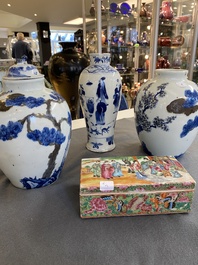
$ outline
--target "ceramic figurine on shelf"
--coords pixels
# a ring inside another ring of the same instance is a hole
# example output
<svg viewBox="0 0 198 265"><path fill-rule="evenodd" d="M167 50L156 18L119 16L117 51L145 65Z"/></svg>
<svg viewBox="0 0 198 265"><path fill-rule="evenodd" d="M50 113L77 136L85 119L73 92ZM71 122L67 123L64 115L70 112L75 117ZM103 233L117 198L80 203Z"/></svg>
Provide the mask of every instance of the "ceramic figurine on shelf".
<svg viewBox="0 0 198 265"><path fill-rule="evenodd" d="M53 90L46 88L44 82L44 76L38 72L35 66L22 62L10 67L7 74L3 79L3 91L0 95L0 149L4 151L0 153L0 168L15 187L26 189L30 189L44 187L51 184L57 180L60 174L66 158L69 148L71 136L71 116L69 108L66 102L58 93Z"/></svg>
<svg viewBox="0 0 198 265"><path fill-rule="evenodd" d="M149 46L150 42L149 40L147 31L143 31L141 34L140 42L139 40L140 45L145 46Z"/></svg>

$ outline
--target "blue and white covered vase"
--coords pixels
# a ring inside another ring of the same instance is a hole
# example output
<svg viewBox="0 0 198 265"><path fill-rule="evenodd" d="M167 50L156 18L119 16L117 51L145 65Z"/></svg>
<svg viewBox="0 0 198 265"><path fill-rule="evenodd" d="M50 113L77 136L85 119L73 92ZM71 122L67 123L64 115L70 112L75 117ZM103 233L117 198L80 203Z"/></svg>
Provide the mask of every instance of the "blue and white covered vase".
<svg viewBox="0 0 198 265"><path fill-rule="evenodd" d="M110 64L110 54L108 53L100 54L96 53L92 53L90 56L90 65L82 71L79 80L79 86L80 102L83 113L86 123L87 132L88 140L86 146L88 150L95 152L105 152L115 149L114 135L114 131L117 115L119 109L121 97L121 78L119 72L114 68Z"/></svg>
<svg viewBox="0 0 198 265"><path fill-rule="evenodd" d="M152 155L163 156L175 156L177 157L185 153L193 142L197 135L198 129L198 88L195 83L187 79L188 71L179 69L157 69L155 73L155 77L142 85L137 95L134 109L135 113L135 120L137 132L142 145L146 152Z"/></svg>
<svg viewBox="0 0 198 265"><path fill-rule="evenodd" d="M7 76L3 77L3 90L0 96L0 168L13 185L19 188L28 189L46 186L56 181L60 174L67 155L70 143L71 133L71 115L68 105L62 97L54 91L45 87L44 82L44 76L39 73L35 66L23 62L18 64L14 65L9 68Z"/></svg>

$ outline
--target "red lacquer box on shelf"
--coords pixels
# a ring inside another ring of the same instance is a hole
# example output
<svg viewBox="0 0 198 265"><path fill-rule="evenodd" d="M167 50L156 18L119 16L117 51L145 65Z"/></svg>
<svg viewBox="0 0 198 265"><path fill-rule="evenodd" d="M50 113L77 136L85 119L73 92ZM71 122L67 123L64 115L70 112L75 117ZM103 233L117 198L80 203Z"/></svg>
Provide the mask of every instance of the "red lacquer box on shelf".
<svg viewBox="0 0 198 265"><path fill-rule="evenodd" d="M111 217L118 216L153 215L159 214L188 213L191 209L193 195L195 187L195 181L177 159L173 157L139 156L131 156L127 157L118 157L90 158L82 159L81 164L80 189L80 217L85 218Z"/></svg>

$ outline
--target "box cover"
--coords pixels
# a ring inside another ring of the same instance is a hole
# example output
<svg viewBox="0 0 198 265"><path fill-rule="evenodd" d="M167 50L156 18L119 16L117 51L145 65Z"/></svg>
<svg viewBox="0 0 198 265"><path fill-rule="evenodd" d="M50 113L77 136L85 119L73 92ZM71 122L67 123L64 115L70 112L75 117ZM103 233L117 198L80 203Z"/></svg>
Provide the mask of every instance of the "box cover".
<svg viewBox="0 0 198 265"><path fill-rule="evenodd" d="M81 164L80 189L80 214L82 218L108 217L117 216L126 216L158 214L185 213L189 212L191 209L192 200L195 187L195 181L177 159L173 157L141 156L128 156L126 157L116 157L88 158L82 159Z"/></svg>

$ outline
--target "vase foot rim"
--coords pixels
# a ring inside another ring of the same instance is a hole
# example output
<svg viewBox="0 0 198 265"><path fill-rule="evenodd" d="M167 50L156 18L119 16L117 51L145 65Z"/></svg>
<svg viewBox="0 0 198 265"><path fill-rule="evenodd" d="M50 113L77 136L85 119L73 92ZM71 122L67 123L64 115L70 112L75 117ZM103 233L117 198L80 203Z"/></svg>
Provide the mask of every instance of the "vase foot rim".
<svg viewBox="0 0 198 265"><path fill-rule="evenodd" d="M109 146L108 150L107 148L102 148L104 149L100 148L98 149L94 148L88 144L86 144L86 148L90 151L97 153L103 153L111 151L114 149L115 149L115 143L113 146L112 144L110 148Z"/></svg>

